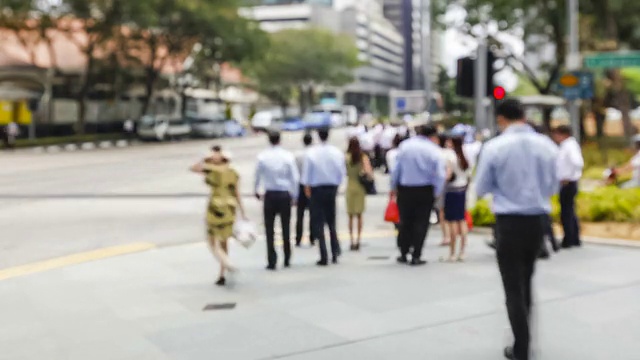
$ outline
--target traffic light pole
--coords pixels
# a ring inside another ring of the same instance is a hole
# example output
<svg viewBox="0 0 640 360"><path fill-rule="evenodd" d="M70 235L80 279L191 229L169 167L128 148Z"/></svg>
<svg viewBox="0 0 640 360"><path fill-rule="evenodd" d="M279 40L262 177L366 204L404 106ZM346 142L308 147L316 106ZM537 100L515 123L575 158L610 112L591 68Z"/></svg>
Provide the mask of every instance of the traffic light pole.
<svg viewBox="0 0 640 360"><path fill-rule="evenodd" d="M477 52L477 57L475 63L475 69L474 73L475 77L474 83L475 87L474 91L475 107L475 120L476 128L482 130L487 129L491 129L487 120L487 115L485 101L487 96L486 92L487 84L487 75L488 49L484 39L479 40Z"/></svg>

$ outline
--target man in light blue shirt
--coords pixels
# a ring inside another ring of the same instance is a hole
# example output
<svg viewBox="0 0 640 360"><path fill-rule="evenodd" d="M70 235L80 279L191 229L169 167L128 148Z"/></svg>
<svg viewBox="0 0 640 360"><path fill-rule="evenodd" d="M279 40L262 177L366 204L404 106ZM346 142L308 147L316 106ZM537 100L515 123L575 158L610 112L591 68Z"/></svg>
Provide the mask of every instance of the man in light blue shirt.
<svg viewBox="0 0 640 360"><path fill-rule="evenodd" d="M320 254L320 259L317 263L318 266L328 266L328 255L324 232L324 225L329 226L332 255L332 262L336 264L341 253L336 226L336 200L338 188L346 175L346 165L344 153L334 146L327 144L329 129L320 129L318 133L321 143L313 147L307 152L303 167L301 183L305 184L305 193L310 199L310 204L312 227L311 233L318 239Z"/></svg>
<svg viewBox="0 0 640 360"><path fill-rule="evenodd" d="M436 128L430 125L426 125L418 127L416 136L402 142L399 147L395 167L391 175L391 198L397 197L397 202L400 215L400 222L397 242L400 247L401 254L397 261L401 263L408 263L407 254L413 249L411 265L423 265L427 262L421 259L422 251L429 228L429 221L435 198L440 195L444 188L446 173L445 161L441 154L441 149L429 138L437 134Z"/></svg>
<svg viewBox="0 0 640 360"><path fill-rule="evenodd" d="M550 197L557 192L559 183L556 173L557 146L546 136L536 133L534 129L526 123L522 106L517 100L505 100L496 109L498 125L502 131L501 135L486 143L479 161L476 178L476 190L479 197L491 193L493 197L493 210L496 216L497 257L506 297L507 310L515 340L514 345L504 349L504 356L510 359L528 360L530 339L529 324L529 317L531 309L531 283L537 258L542 245L545 232L544 224L551 209Z"/></svg>
<svg viewBox="0 0 640 360"><path fill-rule="evenodd" d="M285 253L284 266L289 268L291 255L290 234L291 207L298 195L299 174L294 155L280 146L280 133L269 133L269 140L272 146L258 155L255 177L255 194L258 199L262 199L260 192L261 184L265 191L264 198L264 220L267 240L268 260L267 270L276 270L277 258L274 242L274 225L276 216L279 216L282 227L283 244Z"/></svg>

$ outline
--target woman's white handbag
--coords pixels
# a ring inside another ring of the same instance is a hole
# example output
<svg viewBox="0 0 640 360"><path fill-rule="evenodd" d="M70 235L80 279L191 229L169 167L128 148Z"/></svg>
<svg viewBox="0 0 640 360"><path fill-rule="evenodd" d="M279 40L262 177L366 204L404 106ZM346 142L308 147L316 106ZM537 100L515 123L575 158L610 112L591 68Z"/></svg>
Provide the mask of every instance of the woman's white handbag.
<svg viewBox="0 0 640 360"><path fill-rule="evenodd" d="M251 221L241 219L237 219L234 225L234 238L239 242L246 248L250 248L255 242L257 238L257 234L255 226Z"/></svg>

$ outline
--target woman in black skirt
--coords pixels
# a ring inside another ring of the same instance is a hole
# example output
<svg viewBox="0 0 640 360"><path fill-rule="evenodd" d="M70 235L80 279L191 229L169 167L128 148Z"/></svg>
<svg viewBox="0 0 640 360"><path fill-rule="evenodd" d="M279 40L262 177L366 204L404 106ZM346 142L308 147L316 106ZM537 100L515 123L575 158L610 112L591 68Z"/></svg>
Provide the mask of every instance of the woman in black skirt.
<svg viewBox="0 0 640 360"><path fill-rule="evenodd" d="M468 230L465 217L466 207L466 190L471 176L470 167L468 161L464 155L462 147L463 141L462 137L453 137L447 140L447 147L445 150L445 156L450 173L445 192L444 203L444 216L448 226L450 252L448 261L464 261L464 256ZM457 238L460 238L460 245L457 258L456 255Z"/></svg>

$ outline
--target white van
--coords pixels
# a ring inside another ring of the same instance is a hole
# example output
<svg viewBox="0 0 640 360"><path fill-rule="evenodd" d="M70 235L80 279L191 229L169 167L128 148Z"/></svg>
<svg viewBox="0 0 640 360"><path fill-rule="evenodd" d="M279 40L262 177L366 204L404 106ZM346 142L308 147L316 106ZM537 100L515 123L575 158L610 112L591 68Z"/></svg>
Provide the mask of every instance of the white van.
<svg viewBox="0 0 640 360"><path fill-rule="evenodd" d="M155 140L159 141L188 138L191 132L191 127L185 119L163 115L158 115L154 116L150 115L146 115L140 118L137 128L137 134L140 139L145 140Z"/></svg>

